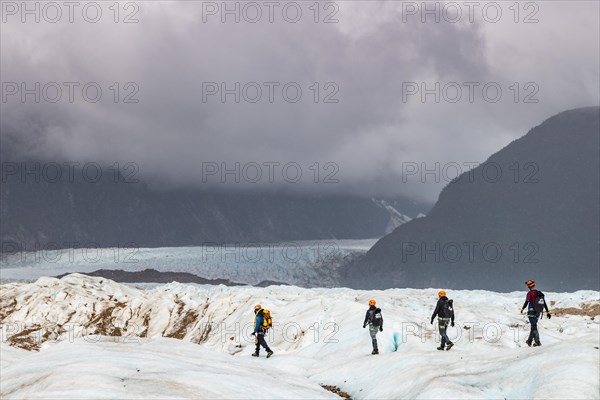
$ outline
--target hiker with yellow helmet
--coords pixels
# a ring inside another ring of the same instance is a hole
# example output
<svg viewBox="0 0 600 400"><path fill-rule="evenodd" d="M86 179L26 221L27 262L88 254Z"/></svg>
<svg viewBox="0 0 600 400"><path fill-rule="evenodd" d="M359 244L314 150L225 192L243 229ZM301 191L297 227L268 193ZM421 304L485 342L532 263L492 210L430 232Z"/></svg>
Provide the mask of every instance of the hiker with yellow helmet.
<svg viewBox="0 0 600 400"><path fill-rule="evenodd" d="M379 354L376 336L378 331L383 332L383 319L381 313L381 309L376 307L376 301L372 298L369 302L369 309L367 310L365 318L363 324L364 329L368 323L369 327L369 332L372 339L373 350L371 354Z"/></svg>
<svg viewBox="0 0 600 400"><path fill-rule="evenodd" d="M455 317L453 307L453 300L449 300L444 290L440 290L438 293L438 300L435 309L431 318L431 324L433 324L435 317L438 316L438 326L441 339L441 344L436 350L450 350L454 345L447 336L447 332L448 322L451 322L451 326L454 327L454 319Z"/></svg>
<svg viewBox="0 0 600 400"><path fill-rule="evenodd" d="M254 308L255 319L254 328L252 335L255 336L255 344L256 346L255 351L251 356L259 357L260 345L267 351L267 359L273 355L273 351L269 347L265 340L265 334L272 325L272 321L270 313L268 310L262 308L261 304L257 304Z"/></svg>
<svg viewBox="0 0 600 400"><path fill-rule="evenodd" d="M535 341L533 345L534 347L541 346L537 325L538 321L543 314L544 308L547 314L547 318L551 318L543 293L536 289L535 281L529 280L525 282L529 290L527 294L525 302L521 310L521 314L525 308L528 307L527 315L530 322L531 327L529 336L526 342L528 346L532 347L532 342Z"/></svg>

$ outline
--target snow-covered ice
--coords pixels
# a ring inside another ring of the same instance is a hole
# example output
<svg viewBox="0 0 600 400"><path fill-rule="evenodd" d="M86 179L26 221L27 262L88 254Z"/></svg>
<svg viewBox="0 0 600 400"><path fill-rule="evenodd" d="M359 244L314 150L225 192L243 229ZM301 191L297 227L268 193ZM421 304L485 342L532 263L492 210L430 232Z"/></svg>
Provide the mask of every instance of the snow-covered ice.
<svg viewBox="0 0 600 400"><path fill-rule="evenodd" d="M561 315L560 309L581 309L583 305L600 308L600 292L545 293L556 315L540 322L541 348L529 348L524 343L529 328L525 317L519 313L526 292L447 291L456 308L456 326L448 331L456 346L450 351L439 352L435 326L428 324L439 289L413 290L358 291L347 289L307 289L277 285L265 288L212 286L173 283L142 289L76 273L62 279L42 278L33 283L10 283L1 286L2 331L0 396L8 398L339 398L319 385L336 385L355 399L444 398L536 398L543 399L600 398L600 327L597 315ZM270 359L249 357L255 346L249 334L256 302L270 309L276 323L268 339L276 355ZM369 298L375 298L383 311L384 331L378 335L381 355L372 356L369 332L361 327ZM40 349L32 352L8 346L12 345Z"/></svg>
<svg viewBox="0 0 600 400"><path fill-rule="evenodd" d="M221 398L288 398L292 399L315 398L338 398L333 394L326 392L317 384L303 376L278 373L277 368L257 367L255 359L227 356L190 343L177 340L160 338L135 344L116 343L106 338L93 344L82 339L70 343L64 342L49 347L40 353L21 355L19 362L11 367L3 368L2 389L2 398L37 398L41 399L94 398L118 399L125 398L170 398L216 399Z"/></svg>

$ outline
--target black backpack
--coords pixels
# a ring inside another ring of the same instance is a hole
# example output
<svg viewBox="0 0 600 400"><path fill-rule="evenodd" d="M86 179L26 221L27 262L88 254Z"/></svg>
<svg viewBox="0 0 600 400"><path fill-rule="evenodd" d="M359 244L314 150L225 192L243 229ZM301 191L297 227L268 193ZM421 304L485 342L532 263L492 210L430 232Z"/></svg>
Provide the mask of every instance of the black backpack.
<svg viewBox="0 0 600 400"><path fill-rule="evenodd" d="M535 301L533 307L536 313L542 313L544 309L545 305L545 297L544 295L541 291L537 290L535 292Z"/></svg>
<svg viewBox="0 0 600 400"><path fill-rule="evenodd" d="M374 310L371 315L371 321L370 321L372 325L377 327L381 326L382 322L381 308L378 308Z"/></svg>
<svg viewBox="0 0 600 400"><path fill-rule="evenodd" d="M443 318L451 318L453 311L453 300L442 300L441 307L440 306L439 316Z"/></svg>

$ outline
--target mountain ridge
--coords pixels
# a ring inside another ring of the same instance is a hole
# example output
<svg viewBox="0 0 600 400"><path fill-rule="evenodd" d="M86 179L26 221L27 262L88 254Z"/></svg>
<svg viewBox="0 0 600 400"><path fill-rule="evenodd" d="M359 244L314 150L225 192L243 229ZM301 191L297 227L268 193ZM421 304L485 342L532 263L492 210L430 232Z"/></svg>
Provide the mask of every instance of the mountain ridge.
<svg viewBox="0 0 600 400"><path fill-rule="evenodd" d="M554 290L598 289L600 280L598 274L600 233L598 229L600 196L598 191L599 171L599 107L587 107L565 111L551 117L489 157L486 161L471 171L464 173L441 191L438 201L426 217L413 220L399 227L381 239L363 256L346 268L345 284L355 288L425 287L472 288L509 290L527 279L538 277ZM498 261L493 254L482 253L489 250L500 250ZM492 173L499 168L503 174L498 181Z"/></svg>
<svg viewBox="0 0 600 400"><path fill-rule="evenodd" d="M208 242L221 243L287 241L322 239L359 239L383 236L394 215L368 198L352 195L327 195L262 192L244 190L176 189L160 191L151 188L143 181L135 183L115 182L112 176L106 174L96 183L84 182L80 176L72 182L64 180L53 182L22 179L19 174L4 175L0 191L0 199L2 203L0 233L1 251L25 251L51 245L55 248L78 247L110 247L123 246L146 247L170 247L199 245ZM402 214L413 215L428 211L431 205L399 196L395 198L403 207Z"/></svg>

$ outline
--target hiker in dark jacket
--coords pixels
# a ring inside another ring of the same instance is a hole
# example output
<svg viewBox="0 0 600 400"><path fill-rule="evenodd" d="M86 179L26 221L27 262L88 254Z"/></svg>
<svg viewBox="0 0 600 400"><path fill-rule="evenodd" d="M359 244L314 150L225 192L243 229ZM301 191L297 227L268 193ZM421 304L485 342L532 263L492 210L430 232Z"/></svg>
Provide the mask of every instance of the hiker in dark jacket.
<svg viewBox="0 0 600 400"><path fill-rule="evenodd" d="M373 349L372 354L379 354L378 350L378 346L376 336L378 331L383 332L383 319L381 313L381 309L376 307L376 301L372 299L369 302L369 309L367 310L363 324L364 329L368 323L369 327L369 331L372 341Z"/></svg>
<svg viewBox="0 0 600 400"><path fill-rule="evenodd" d="M256 346L255 351L251 356L259 357L260 346L264 347L267 352L267 358L271 357L273 353L269 347L265 340L265 336L266 330L263 324L264 318L262 305L258 304L254 307L255 319L254 330L252 334L255 338L255 344Z"/></svg>
<svg viewBox="0 0 600 400"><path fill-rule="evenodd" d="M442 290L437 293L439 298L435 309L431 318L431 324L433 324L435 317L438 316L438 325L441 338L441 345L436 349L441 350L450 350L454 345L447 336L447 329L449 321L454 328L454 319L455 317L453 307L453 301L448 299L445 291Z"/></svg>
<svg viewBox="0 0 600 400"><path fill-rule="evenodd" d="M522 307L521 314L526 307L528 308L527 314L531 327L529 336L526 342L528 346L532 347L532 342L535 341L533 345L534 347L541 346L537 324L539 319L543 316L544 308L546 312L547 318L551 318L551 314L549 312L548 307L545 301L544 295L540 290L536 290L535 281L529 279L526 284L529 289L525 302Z"/></svg>

